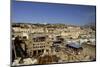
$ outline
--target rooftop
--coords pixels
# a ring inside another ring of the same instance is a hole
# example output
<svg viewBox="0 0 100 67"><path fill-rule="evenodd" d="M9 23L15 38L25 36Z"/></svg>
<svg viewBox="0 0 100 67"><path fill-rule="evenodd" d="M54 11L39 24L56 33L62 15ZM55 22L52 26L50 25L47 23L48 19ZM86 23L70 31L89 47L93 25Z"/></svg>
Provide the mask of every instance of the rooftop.
<svg viewBox="0 0 100 67"><path fill-rule="evenodd" d="M69 47L78 48L83 47L78 43L69 43L68 45Z"/></svg>

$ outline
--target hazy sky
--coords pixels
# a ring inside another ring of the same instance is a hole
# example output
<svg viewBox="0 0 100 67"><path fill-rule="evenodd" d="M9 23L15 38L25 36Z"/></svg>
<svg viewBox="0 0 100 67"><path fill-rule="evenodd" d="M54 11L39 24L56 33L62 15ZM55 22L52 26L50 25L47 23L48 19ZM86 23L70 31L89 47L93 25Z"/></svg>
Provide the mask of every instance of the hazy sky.
<svg viewBox="0 0 100 67"><path fill-rule="evenodd" d="M59 23L70 24L81 25L92 22L95 22L96 8L95 6L86 6L86 5L84 6L80 5L82 6L78 5L73 5L65 4L67 5L63 4L53 4L43 3L31 2L27 2L13 1L12 4L11 8L12 7L11 13L12 21L13 22L19 22L23 23L21 22L28 23Z"/></svg>

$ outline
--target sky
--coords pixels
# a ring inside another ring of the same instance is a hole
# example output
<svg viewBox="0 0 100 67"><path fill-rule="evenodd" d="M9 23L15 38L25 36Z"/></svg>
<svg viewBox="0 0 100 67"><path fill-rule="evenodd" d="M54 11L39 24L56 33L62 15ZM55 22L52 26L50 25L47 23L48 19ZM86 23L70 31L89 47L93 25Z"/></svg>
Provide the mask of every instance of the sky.
<svg viewBox="0 0 100 67"><path fill-rule="evenodd" d="M58 23L65 24L78 25L82 25L87 24L93 22L97 22L95 21L96 19L96 8L95 6L83 5L79 5L65 4L49 3L33 2L16 1L13 1L11 7L11 16L12 22L19 23L45 23L54 24Z"/></svg>

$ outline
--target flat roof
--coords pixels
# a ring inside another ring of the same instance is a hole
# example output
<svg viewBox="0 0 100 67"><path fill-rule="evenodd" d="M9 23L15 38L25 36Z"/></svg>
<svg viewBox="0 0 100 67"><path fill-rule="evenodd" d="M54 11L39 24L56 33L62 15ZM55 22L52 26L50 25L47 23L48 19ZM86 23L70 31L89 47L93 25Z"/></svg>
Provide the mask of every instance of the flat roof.
<svg viewBox="0 0 100 67"><path fill-rule="evenodd" d="M78 48L82 47L80 44L76 43L70 43L67 45L74 48Z"/></svg>
<svg viewBox="0 0 100 67"><path fill-rule="evenodd" d="M37 35L33 35L33 38L44 37L46 37L46 35L38 34Z"/></svg>

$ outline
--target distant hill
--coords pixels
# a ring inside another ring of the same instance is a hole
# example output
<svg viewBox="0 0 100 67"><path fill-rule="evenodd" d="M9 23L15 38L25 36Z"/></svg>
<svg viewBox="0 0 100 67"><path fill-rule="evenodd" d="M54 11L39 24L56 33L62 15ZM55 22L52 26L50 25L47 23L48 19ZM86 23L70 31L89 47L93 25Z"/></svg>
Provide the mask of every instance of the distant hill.
<svg viewBox="0 0 100 67"><path fill-rule="evenodd" d="M46 24L34 23L35 24L29 23L12 23L12 27L28 27L28 25L32 26L32 27L36 26L34 27L41 27L54 28L61 28L65 27L66 28L70 26L73 27L80 27L78 26L73 25L61 24L62 23L56 24Z"/></svg>
<svg viewBox="0 0 100 67"><path fill-rule="evenodd" d="M84 28L91 28L91 29L96 31L96 23L95 22L91 22L91 23L86 24L83 26L81 27Z"/></svg>

